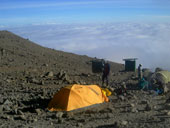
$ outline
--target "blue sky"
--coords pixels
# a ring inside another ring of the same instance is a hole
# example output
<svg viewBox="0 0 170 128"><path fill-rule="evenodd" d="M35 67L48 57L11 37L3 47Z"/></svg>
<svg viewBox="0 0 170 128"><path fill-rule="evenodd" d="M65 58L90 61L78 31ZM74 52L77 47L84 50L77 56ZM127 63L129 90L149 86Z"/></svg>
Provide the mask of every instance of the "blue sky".
<svg viewBox="0 0 170 128"><path fill-rule="evenodd" d="M170 60L165 58L170 58L170 17L170 0L0 0L0 30L8 30L22 37L27 38L32 41L43 46L55 49L78 54L107 59L115 62L124 63L121 59L128 58L138 58L137 63L142 63L144 68L145 67L153 69L157 67L161 67L170 70Z"/></svg>
<svg viewBox="0 0 170 128"><path fill-rule="evenodd" d="M47 0L1 0L0 5L0 25L18 25L33 24L68 23L91 23L112 22L166 22L170 22L170 1L166 0Z"/></svg>

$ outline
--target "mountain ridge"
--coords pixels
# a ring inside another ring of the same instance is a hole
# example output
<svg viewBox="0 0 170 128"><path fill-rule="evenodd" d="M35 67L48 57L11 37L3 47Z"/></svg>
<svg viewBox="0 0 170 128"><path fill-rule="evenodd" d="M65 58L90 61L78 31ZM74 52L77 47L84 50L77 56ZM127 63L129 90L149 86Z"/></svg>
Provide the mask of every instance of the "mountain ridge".
<svg viewBox="0 0 170 128"><path fill-rule="evenodd" d="M33 63L37 65L42 65L48 62L48 61L52 61L49 63L55 64L56 61L59 65L57 66L64 68L62 62L64 62L69 65L76 66L73 68L77 68L77 66L79 66L82 68L84 68L80 66L82 65L87 69L84 71L90 70L91 67L87 64L84 64L92 60L96 59L85 55L79 55L56 50L48 48L43 47L33 42L28 39L25 39L11 32L7 31L0 31L0 49L2 58L6 61L8 60L9 63L14 62L11 64L19 64L27 65L27 63ZM111 63L114 64L119 67L122 67L122 65L117 63L113 63L115 62ZM81 63L79 65L75 64L77 63ZM3 57L3 56L7 58L6 59L4 58ZM26 60L30 60L29 62ZM113 69L116 70L117 68ZM70 58L72 59L67 59Z"/></svg>

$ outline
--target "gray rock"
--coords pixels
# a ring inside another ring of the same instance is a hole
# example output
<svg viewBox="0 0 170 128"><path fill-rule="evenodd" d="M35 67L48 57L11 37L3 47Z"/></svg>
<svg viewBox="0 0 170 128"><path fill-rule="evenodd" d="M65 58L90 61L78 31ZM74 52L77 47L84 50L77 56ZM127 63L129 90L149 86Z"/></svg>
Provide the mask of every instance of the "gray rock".
<svg viewBox="0 0 170 128"><path fill-rule="evenodd" d="M115 110L115 108L111 107L110 107L106 109L110 112L114 112Z"/></svg>
<svg viewBox="0 0 170 128"><path fill-rule="evenodd" d="M126 126L128 123L129 122L124 120L120 123L124 126Z"/></svg>
<svg viewBox="0 0 170 128"><path fill-rule="evenodd" d="M131 107L135 107L135 104L131 103L130 105Z"/></svg>
<svg viewBox="0 0 170 128"><path fill-rule="evenodd" d="M10 119L11 119L9 115L2 115L1 118L9 120Z"/></svg>
<svg viewBox="0 0 170 128"><path fill-rule="evenodd" d="M17 113L20 115L24 115L24 113L20 110L19 109Z"/></svg>
<svg viewBox="0 0 170 128"><path fill-rule="evenodd" d="M125 97L121 95L120 97L119 95L120 100L124 101L125 99Z"/></svg>
<svg viewBox="0 0 170 128"><path fill-rule="evenodd" d="M56 115L57 118L62 118L64 113L62 112L57 112Z"/></svg>
<svg viewBox="0 0 170 128"><path fill-rule="evenodd" d="M18 109L16 107L14 110L14 114L18 114Z"/></svg>
<svg viewBox="0 0 170 128"><path fill-rule="evenodd" d="M3 111L4 106L2 105L0 105L0 112L2 115Z"/></svg>
<svg viewBox="0 0 170 128"><path fill-rule="evenodd" d="M155 110L157 110L157 106L156 105L152 108Z"/></svg>
<svg viewBox="0 0 170 128"><path fill-rule="evenodd" d="M4 111L6 111L10 112L11 110L11 108L7 105L6 104L3 108Z"/></svg>
<svg viewBox="0 0 170 128"><path fill-rule="evenodd" d="M141 100L141 104L148 104L148 101L143 100L142 102Z"/></svg>
<svg viewBox="0 0 170 128"><path fill-rule="evenodd" d="M39 83L42 85L46 84L45 83L43 80Z"/></svg>
<svg viewBox="0 0 170 128"><path fill-rule="evenodd" d="M148 103L145 108L146 111L151 111L152 109L152 108Z"/></svg>
<svg viewBox="0 0 170 128"><path fill-rule="evenodd" d="M112 118L113 116L113 114L112 113L108 113L107 116L107 118Z"/></svg>
<svg viewBox="0 0 170 128"><path fill-rule="evenodd" d="M169 116L170 116L170 112L169 110L166 114Z"/></svg>
<svg viewBox="0 0 170 128"><path fill-rule="evenodd" d="M42 66L48 67L48 64L43 64Z"/></svg>
<svg viewBox="0 0 170 128"><path fill-rule="evenodd" d="M109 87L109 90L113 92L115 91L115 88L111 87Z"/></svg>
<svg viewBox="0 0 170 128"><path fill-rule="evenodd" d="M0 95L0 104L2 104L4 100L3 101L3 97L4 96Z"/></svg>
<svg viewBox="0 0 170 128"><path fill-rule="evenodd" d="M79 127L83 127L83 124L81 123L77 123L78 128Z"/></svg>
<svg viewBox="0 0 170 128"><path fill-rule="evenodd" d="M34 84L40 83L37 79L33 78L32 81L32 83L36 83Z"/></svg>
<svg viewBox="0 0 170 128"><path fill-rule="evenodd" d="M137 98L134 94L133 97L134 99L138 99Z"/></svg>
<svg viewBox="0 0 170 128"><path fill-rule="evenodd" d="M39 109L35 109L35 111L39 116L41 114L41 110Z"/></svg>
<svg viewBox="0 0 170 128"><path fill-rule="evenodd" d="M49 122L51 123L49 124L53 126L55 124L53 122Z"/></svg>
<svg viewBox="0 0 170 128"><path fill-rule="evenodd" d="M133 113L137 113L139 111L135 108L132 108L131 111Z"/></svg>
<svg viewBox="0 0 170 128"><path fill-rule="evenodd" d="M6 99L4 103L2 104L7 105L12 105L12 102L7 99Z"/></svg>
<svg viewBox="0 0 170 128"><path fill-rule="evenodd" d="M164 91L164 93L167 93L169 90L167 86L168 85L164 85L164 89L163 87Z"/></svg>
<svg viewBox="0 0 170 128"><path fill-rule="evenodd" d="M64 121L64 119L62 118L58 118L58 123L63 123Z"/></svg>
<svg viewBox="0 0 170 128"><path fill-rule="evenodd" d="M6 79L6 82L9 83L12 81L10 79Z"/></svg>
<svg viewBox="0 0 170 128"><path fill-rule="evenodd" d="M53 77L54 75L52 71L48 72L47 71L46 76L50 77Z"/></svg>
<svg viewBox="0 0 170 128"><path fill-rule="evenodd" d="M37 118L34 118L33 121L36 122L38 121Z"/></svg>
<svg viewBox="0 0 170 128"><path fill-rule="evenodd" d="M27 120L25 116L26 115L20 115L19 117L21 120L26 121Z"/></svg>

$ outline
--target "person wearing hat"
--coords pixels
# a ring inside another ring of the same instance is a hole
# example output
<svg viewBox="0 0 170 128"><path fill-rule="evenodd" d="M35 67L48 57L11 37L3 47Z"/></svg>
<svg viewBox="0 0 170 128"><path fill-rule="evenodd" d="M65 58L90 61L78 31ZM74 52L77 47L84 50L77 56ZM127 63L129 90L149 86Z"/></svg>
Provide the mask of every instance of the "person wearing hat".
<svg viewBox="0 0 170 128"><path fill-rule="evenodd" d="M139 64L138 69L138 79L140 82L143 77L142 70L142 64Z"/></svg>

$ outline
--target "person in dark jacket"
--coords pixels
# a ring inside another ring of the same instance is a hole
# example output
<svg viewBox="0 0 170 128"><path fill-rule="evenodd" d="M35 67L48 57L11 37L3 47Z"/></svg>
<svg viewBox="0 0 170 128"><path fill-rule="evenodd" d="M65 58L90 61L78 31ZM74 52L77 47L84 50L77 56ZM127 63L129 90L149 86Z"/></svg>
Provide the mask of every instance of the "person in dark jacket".
<svg viewBox="0 0 170 128"><path fill-rule="evenodd" d="M138 69L138 79L140 82L143 77L142 70L142 66L143 65L139 64Z"/></svg>
<svg viewBox="0 0 170 128"><path fill-rule="evenodd" d="M106 79L106 86L108 86L108 81L109 83L108 78L110 71L110 66L108 62L107 61L104 65L102 77L102 85L104 85Z"/></svg>

